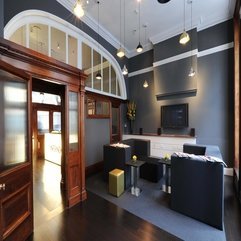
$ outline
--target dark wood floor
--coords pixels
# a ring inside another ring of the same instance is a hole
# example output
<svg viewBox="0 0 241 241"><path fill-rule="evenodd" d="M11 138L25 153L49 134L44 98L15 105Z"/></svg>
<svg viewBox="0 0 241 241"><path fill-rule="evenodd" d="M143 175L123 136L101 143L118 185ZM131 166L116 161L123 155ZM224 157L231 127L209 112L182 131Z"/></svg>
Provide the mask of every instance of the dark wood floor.
<svg viewBox="0 0 241 241"><path fill-rule="evenodd" d="M39 161L34 166L34 208L35 212L34 225L35 229L34 234L27 240L30 241L93 241L97 240L110 241L128 240L129 241L143 240L154 241L169 241L181 240L126 211L103 199L92 193L88 193L88 200L68 210L64 210L63 205L59 182L60 180L60 167L44 161ZM225 210L224 217L225 229L227 241L241 241L241 208L235 196L232 184L232 177L225 177ZM52 179L55 175L56 182Z"/></svg>
<svg viewBox="0 0 241 241"><path fill-rule="evenodd" d="M124 241L122 240L135 241L143 240L152 241L180 241L180 239L130 213L103 199L92 193L88 192L88 200L70 209L63 210L63 204L61 201L61 197L58 181L54 183L53 178L54 175L58 180L60 171L58 166L52 166L56 164L53 164L39 160L34 166L34 191L35 227L34 234L27 240L30 241L88 241ZM59 190L59 194L56 196L56 189ZM51 189L55 186L55 190Z"/></svg>
<svg viewBox="0 0 241 241"><path fill-rule="evenodd" d="M225 189L224 202L224 224L226 236L227 241L240 241L241 239L241 208L239 203L235 195L234 189L233 186L233 179L234 178L225 176L225 186L224 191Z"/></svg>

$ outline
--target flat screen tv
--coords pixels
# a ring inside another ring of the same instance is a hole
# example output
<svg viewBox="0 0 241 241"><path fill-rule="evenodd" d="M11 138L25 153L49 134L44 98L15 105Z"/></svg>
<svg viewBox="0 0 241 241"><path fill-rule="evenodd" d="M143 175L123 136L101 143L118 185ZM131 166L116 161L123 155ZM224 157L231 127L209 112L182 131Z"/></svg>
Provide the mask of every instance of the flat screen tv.
<svg viewBox="0 0 241 241"><path fill-rule="evenodd" d="M161 127L164 128L183 128L188 127L188 104L187 103L183 104L171 105L161 106Z"/></svg>

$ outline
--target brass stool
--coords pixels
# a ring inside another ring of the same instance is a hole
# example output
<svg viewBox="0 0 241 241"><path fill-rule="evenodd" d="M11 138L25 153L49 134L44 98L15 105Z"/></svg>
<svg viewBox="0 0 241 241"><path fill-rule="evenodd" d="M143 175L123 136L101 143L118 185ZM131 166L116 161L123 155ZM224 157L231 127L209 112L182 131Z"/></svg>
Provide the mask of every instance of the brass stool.
<svg viewBox="0 0 241 241"><path fill-rule="evenodd" d="M109 172L109 193L110 193L115 196L118 197L124 192L124 171L119 169L113 169L113 170Z"/></svg>

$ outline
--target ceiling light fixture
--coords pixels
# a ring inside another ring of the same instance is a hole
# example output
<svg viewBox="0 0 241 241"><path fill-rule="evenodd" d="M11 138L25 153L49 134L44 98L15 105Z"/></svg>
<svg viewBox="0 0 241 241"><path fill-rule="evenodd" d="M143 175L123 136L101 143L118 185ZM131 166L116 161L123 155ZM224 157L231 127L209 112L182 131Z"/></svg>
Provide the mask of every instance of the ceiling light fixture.
<svg viewBox="0 0 241 241"><path fill-rule="evenodd" d="M96 79L99 80L103 79L102 78L102 76L100 72L101 62L101 57L99 49L99 44L100 46L99 39L99 6L100 2L98 1L97 0L98 8L98 52L100 57L99 62L99 69L96 75Z"/></svg>
<svg viewBox="0 0 241 241"><path fill-rule="evenodd" d="M185 44L190 40L189 34L185 31L185 1L187 0L184 0L184 28L183 32L180 37L179 39L179 43L184 45Z"/></svg>
<svg viewBox="0 0 241 241"><path fill-rule="evenodd" d="M76 16L76 17L80 18L84 16L84 11L81 3L80 0L77 0L74 6L74 7L73 11Z"/></svg>
<svg viewBox="0 0 241 241"><path fill-rule="evenodd" d="M149 86L148 82L145 80L143 84L143 87L146 88Z"/></svg>
<svg viewBox="0 0 241 241"><path fill-rule="evenodd" d="M124 0L124 49L125 47L125 9L126 11L125 6L125 1L127 0ZM122 70L122 74L125 75L129 74L128 73L128 70L125 64L124 65L124 66Z"/></svg>
<svg viewBox="0 0 241 241"><path fill-rule="evenodd" d="M193 63L192 58L193 60L192 51L192 42L193 38L192 38L190 43L191 43L190 47L191 45L191 66L188 76L191 77L195 76L195 69L194 71L192 64L193 66ZM191 32L192 30L192 0L189 0L189 2L191 5ZM191 33L192 35L192 32Z"/></svg>
<svg viewBox="0 0 241 241"><path fill-rule="evenodd" d="M150 85L148 83L146 79L143 84L143 87L146 88ZM147 24L143 25L143 26L145 29L145 44L147 44L146 38L146 34Z"/></svg>
<svg viewBox="0 0 241 241"><path fill-rule="evenodd" d="M140 42L140 13L141 15L140 10L140 2L142 1L139 1L139 43L137 47L136 46L136 51L139 53L143 51L143 48Z"/></svg>
<svg viewBox="0 0 241 241"><path fill-rule="evenodd" d="M124 49L122 48L121 43L121 21L122 7L122 1L120 0L120 47L117 52L117 56L120 58L124 57L125 55Z"/></svg>
<svg viewBox="0 0 241 241"><path fill-rule="evenodd" d="M128 70L125 64L122 70L122 74L125 75L129 74L128 73Z"/></svg>

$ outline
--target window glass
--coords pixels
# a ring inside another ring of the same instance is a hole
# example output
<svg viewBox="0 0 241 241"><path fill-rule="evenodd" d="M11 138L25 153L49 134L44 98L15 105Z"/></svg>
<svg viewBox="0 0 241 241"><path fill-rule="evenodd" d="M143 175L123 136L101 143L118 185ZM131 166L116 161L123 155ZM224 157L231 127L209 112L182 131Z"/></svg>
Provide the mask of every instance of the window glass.
<svg viewBox="0 0 241 241"><path fill-rule="evenodd" d="M87 45L84 43L82 43L82 69L84 72L84 73L88 75L88 76L85 83L86 83L86 86L91 88L92 86L92 67L91 52L91 48Z"/></svg>
<svg viewBox="0 0 241 241"><path fill-rule="evenodd" d="M78 94L74 92L69 92L69 148L70 152L77 151L78 151Z"/></svg>
<svg viewBox="0 0 241 241"><path fill-rule="evenodd" d="M97 90L101 90L101 78L100 80L96 79L96 74L99 73L101 74L101 55L97 52L94 50L93 51L93 79L94 84L93 88Z"/></svg>
<svg viewBox="0 0 241 241"><path fill-rule="evenodd" d="M115 95L116 95L116 74L114 69L112 65L111 68L111 93Z"/></svg>
<svg viewBox="0 0 241 241"><path fill-rule="evenodd" d="M14 42L18 44L26 47L26 25L25 25L21 27L16 31L14 33L10 38L11 41Z"/></svg>
<svg viewBox="0 0 241 241"><path fill-rule="evenodd" d="M46 55L49 55L54 58L62 62L66 63L68 59L68 64L78 68L78 39L70 35L66 38L66 33L53 27L46 25L37 23L33 23L29 25L29 47L34 50ZM110 93L114 95L121 96L119 82L120 80L118 79L114 68L111 64L109 60L104 57L99 53L91 47L86 44L82 42L81 46L82 50L82 54L81 58L82 69L87 76L85 83L86 87L87 87L100 91L104 93ZM27 25L26 25L19 28L10 38L11 41L15 42L24 46L27 46L26 39L27 41L26 34ZM96 79L96 74L100 73L103 79ZM50 33L50 44L49 41L49 31Z"/></svg>
<svg viewBox="0 0 241 241"><path fill-rule="evenodd" d="M109 103L108 101L95 99L92 97L87 97L87 113L88 117L99 118L109 118L110 116L110 110Z"/></svg>
<svg viewBox="0 0 241 241"><path fill-rule="evenodd" d="M60 132L61 130L61 112L53 112L53 131L57 131Z"/></svg>
<svg viewBox="0 0 241 241"><path fill-rule="evenodd" d="M51 27L51 57L52 57L58 60L66 63L66 34L63 32L55 28Z"/></svg>
<svg viewBox="0 0 241 241"><path fill-rule="evenodd" d="M110 70L110 65L109 61L104 58L103 59L103 91L109 93L109 86Z"/></svg>
<svg viewBox="0 0 241 241"><path fill-rule="evenodd" d="M37 119L38 133L40 134L49 133L49 111L37 111Z"/></svg>
<svg viewBox="0 0 241 241"><path fill-rule="evenodd" d="M29 32L30 30L29 37L29 47L34 50L43 54L48 55L48 47L49 49L48 42L48 27L47 25L39 24L30 24L29 27Z"/></svg>
<svg viewBox="0 0 241 241"><path fill-rule="evenodd" d="M77 67L77 39L71 36L68 36L68 63L73 66L76 67Z"/></svg>
<svg viewBox="0 0 241 241"><path fill-rule="evenodd" d="M61 105L61 97L58 95L51 94L40 92L32 91L32 102L35 103L49 104L54 105Z"/></svg>
<svg viewBox="0 0 241 241"><path fill-rule="evenodd" d="M0 169L5 168L14 164L21 163L27 161L27 123L27 87L26 83L15 82L14 80L10 82L2 80L0 82L1 114L1 124L0 131L2 134L2 139L0 143Z"/></svg>
<svg viewBox="0 0 241 241"><path fill-rule="evenodd" d="M119 79L117 77L117 94L115 95L121 96L120 92Z"/></svg>

